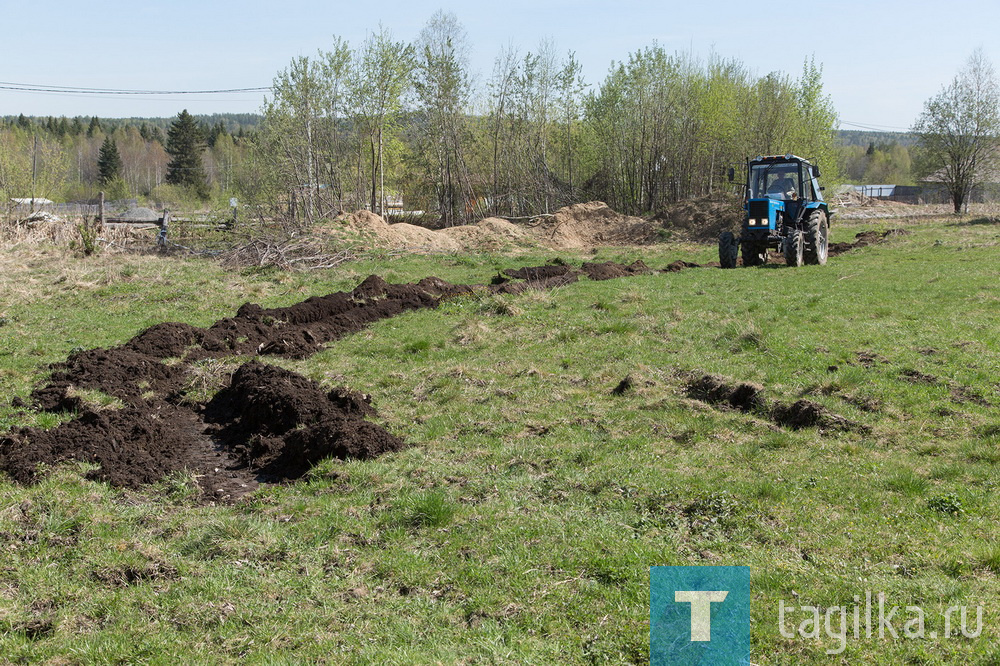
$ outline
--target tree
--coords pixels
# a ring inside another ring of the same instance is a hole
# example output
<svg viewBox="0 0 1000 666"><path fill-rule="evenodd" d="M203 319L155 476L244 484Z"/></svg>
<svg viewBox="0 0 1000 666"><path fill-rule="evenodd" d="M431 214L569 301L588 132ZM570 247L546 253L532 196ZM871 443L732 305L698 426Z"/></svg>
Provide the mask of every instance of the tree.
<svg viewBox="0 0 1000 666"><path fill-rule="evenodd" d="M471 84L468 74L468 45L465 31L454 15L439 10L428 22L418 37L419 58L417 63L415 86L421 109L426 119L428 131L421 136L422 150L432 171L442 225L449 226L455 224L463 204L471 195L466 169L463 135L464 115L471 93Z"/></svg>
<svg viewBox="0 0 1000 666"><path fill-rule="evenodd" d="M912 129L919 135L919 144L922 150L922 171L940 180L950 194L956 215L961 212L972 189L980 183L997 161L997 140L1000 135L1000 88L994 68L981 49L976 49L954 79L935 96L925 102L924 110Z"/></svg>
<svg viewBox="0 0 1000 666"><path fill-rule="evenodd" d="M403 98L411 83L410 77L415 65L413 47L402 42L395 42L389 32L383 28L378 34L372 33L357 54L351 74L349 86L356 102L356 121L367 137L369 144L371 161L370 204L372 209L384 215L385 199L385 172L384 159L385 147L395 134L397 120L402 110Z"/></svg>
<svg viewBox="0 0 1000 666"><path fill-rule="evenodd" d="M98 160L99 182L103 185L107 186L113 182L122 178L123 164L117 146L116 142L110 135L105 138L100 150Z"/></svg>
<svg viewBox="0 0 1000 666"><path fill-rule="evenodd" d="M208 198L208 187L202 163L203 138L199 127L194 118L184 109L172 123L168 131L166 149L171 158L167 168L166 183L191 187L202 198Z"/></svg>
<svg viewBox="0 0 1000 666"><path fill-rule="evenodd" d="M312 222L320 183L317 175L320 153L319 146L327 92L327 87L320 60L300 56L293 60L289 67L275 78L272 86L273 100L265 104L263 140L273 158L272 169L278 171L284 186L294 190L303 190L306 222Z"/></svg>

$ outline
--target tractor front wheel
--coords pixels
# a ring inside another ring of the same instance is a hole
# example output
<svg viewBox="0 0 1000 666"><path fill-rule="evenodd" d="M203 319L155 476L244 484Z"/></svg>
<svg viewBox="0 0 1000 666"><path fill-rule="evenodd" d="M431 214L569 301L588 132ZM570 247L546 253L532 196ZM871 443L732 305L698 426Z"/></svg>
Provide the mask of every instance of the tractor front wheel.
<svg viewBox="0 0 1000 666"><path fill-rule="evenodd" d="M757 243L745 241L742 244L743 266L747 267L763 265L767 262L767 253L768 249L766 243Z"/></svg>
<svg viewBox="0 0 1000 666"><path fill-rule="evenodd" d="M803 266L804 260L805 233L799 230L792 230L784 241L784 255L787 266L798 267Z"/></svg>
<svg viewBox="0 0 1000 666"><path fill-rule="evenodd" d="M737 240L732 232L723 232L719 238L719 260L722 268L736 268L739 245Z"/></svg>

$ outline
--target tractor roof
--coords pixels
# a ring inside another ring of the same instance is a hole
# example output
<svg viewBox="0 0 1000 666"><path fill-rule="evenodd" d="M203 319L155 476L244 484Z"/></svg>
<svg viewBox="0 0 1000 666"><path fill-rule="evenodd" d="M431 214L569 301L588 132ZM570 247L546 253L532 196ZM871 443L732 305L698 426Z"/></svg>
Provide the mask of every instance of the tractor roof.
<svg viewBox="0 0 1000 666"><path fill-rule="evenodd" d="M790 162L794 161L798 162L809 163L808 159L794 155L789 153L784 155L758 156L751 160L751 163L767 163Z"/></svg>

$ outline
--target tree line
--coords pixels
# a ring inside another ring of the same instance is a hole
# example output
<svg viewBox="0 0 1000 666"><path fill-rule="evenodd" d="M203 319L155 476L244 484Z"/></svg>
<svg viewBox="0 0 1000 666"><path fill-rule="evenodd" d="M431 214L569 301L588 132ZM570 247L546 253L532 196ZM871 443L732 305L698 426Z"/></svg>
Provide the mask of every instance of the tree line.
<svg viewBox="0 0 1000 666"><path fill-rule="evenodd" d="M495 215L522 216L546 212L575 201L599 199L626 213L652 213L672 202L732 188L723 174L754 155L791 152L817 160L830 180L838 168L835 140L837 116L822 86L822 67L809 58L797 76L776 72L760 76L738 60L673 53L657 44L640 48L612 65L601 82L588 84L575 54L543 41L535 50L502 49L487 76L478 79L470 69L468 35L454 14L438 11L410 44L382 29L353 45L339 38L313 56L295 58L276 76L255 128L235 134L219 120L173 138L182 148L171 148L171 133L186 111L165 128L150 122L109 124L99 119L6 119L0 130L0 191L5 197L54 194L66 199L91 197L97 188L151 197L186 194L197 199L235 195L266 219L284 216L307 222L361 207L384 213L398 209L421 210L444 226Z"/></svg>
<svg viewBox="0 0 1000 666"><path fill-rule="evenodd" d="M7 203L13 198L47 198L60 201L91 201L101 189L112 199L142 197L158 200L185 200L197 205L213 193L221 194L233 188L235 167L252 135L253 115L242 117L204 116L196 119L185 111L172 119L30 118L23 116L5 118L0 124L0 194ZM179 122L190 137L185 149L193 153L186 163L177 162L171 153L170 133ZM191 179L177 177L186 167Z"/></svg>
<svg viewBox="0 0 1000 666"><path fill-rule="evenodd" d="M779 72L758 76L742 63L713 56L705 61L652 44L613 64L602 82L589 87L573 51L561 53L547 41L531 52L503 49L486 81L476 82L470 72L467 35L455 15L438 11L411 45L397 40L386 30L375 32L356 48L337 37L331 49L295 59L276 78L240 182L247 199L274 214L294 201L296 213L308 220L327 216L336 210L366 207L381 213L397 205L430 211L444 226L493 214L516 216L540 213L576 201L599 198L625 213L652 213L668 203L729 188L721 174L754 155L792 152L818 160L832 177L837 168L835 137L837 116L822 86L822 68L810 58L797 78Z"/></svg>

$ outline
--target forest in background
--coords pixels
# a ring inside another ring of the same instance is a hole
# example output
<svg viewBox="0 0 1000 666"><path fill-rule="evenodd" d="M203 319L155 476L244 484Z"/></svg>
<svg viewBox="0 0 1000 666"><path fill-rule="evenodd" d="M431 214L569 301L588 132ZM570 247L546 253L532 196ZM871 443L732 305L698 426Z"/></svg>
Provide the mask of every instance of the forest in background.
<svg viewBox="0 0 1000 666"><path fill-rule="evenodd" d="M206 207L235 195L264 218L294 214L307 222L356 208L424 210L445 226L496 214L515 216L546 212L575 201L598 199L625 213L650 214L673 202L731 189L723 174L752 155L793 152L816 160L823 168L825 183L846 182L912 183L911 143L906 135L837 131L837 114L822 86L822 67L809 58L796 78L778 71L759 76L738 60L670 53L657 44L639 49L611 66L602 82L588 84L572 51L560 52L548 41L532 51L502 50L489 77L477 81L470 72L465 32L452 14L438 12L411 45L382 30L355 47L335 37L331 49L295 59L277 76L260 114L219 114L195 117L205 187L169 184L166 134L177 118L30 118L8 115L0 125L0 194L6 202L15 197L42 197L60 201L88 201L106 186L99 165L102 147L110 137L122 161L117 195Z"/></svg>

